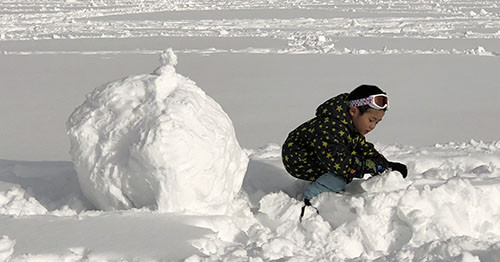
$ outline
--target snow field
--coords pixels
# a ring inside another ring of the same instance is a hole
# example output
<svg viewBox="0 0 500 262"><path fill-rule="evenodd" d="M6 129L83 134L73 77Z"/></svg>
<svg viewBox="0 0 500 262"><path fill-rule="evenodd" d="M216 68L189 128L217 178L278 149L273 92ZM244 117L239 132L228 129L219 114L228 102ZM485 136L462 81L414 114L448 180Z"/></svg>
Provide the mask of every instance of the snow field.
<svg viewBox="0 0 500 262"><path fill-rule="evenodd" d="M192 117L183 110L202 103L203 91L188 92L195 84L175 73L176 56L170 50L162 55L162 65L154 75L131 76L96 89L76 111L68 122L69 133L73 140L72 150L78 175L64 163L43 164L3 161L0 197L0 212L11 226L2 239L2 255L11 261L68 260L112 261L117 259L158 260L168 255L142 246L138 255L118 248L119 253L110 253L89 243L96 233L86 234L81 243L70 239L64 242L80 244L41 249L33 254L16 253L16 250L36 250L37 244L27 244L17 226L26 227L18 218L31 219L34 224L44 221L35 216L49 216L77 232L89 232L88 223L106 229L116 218L133 217L120 225L126 227L145 223L164 227L180 222L161 222L161 212L170 211L173 217L183 216L179 226L188 226L179 232L184 235L198 227L210 229L214 233L184 238L181 251L176 257L188 257L186 261L261 261L276 260L305 261L403 261L410 260L493 261L500 252L499 204L500 142L483 143L472 140L468 143L452 143L420 148L398 145L376 145L389 160L405 162L410 170L407 180L395 172L352 182L343 194L323 194L312 201L319 211L319 215L311 208L307 208L302 223L298 219L303 204L300 200L306 182L295 180L281 166L280 145L271 144L259 149L242 151L233 144L210 144L209 150L220 149L229 163L235 163L233 158L242 159L241 168L246 168L247 154L251 159L244 180L241 172L239 183L236 169L216 170L214 175L227 175L215 181L225 185L206 188L207 182L202 177L191 176L190 184L178 177L179 184L164 190L165 195L151 192L152 187L144 186L143 176L133 174L158 174L150 184L164 185L162 176L154 170L184 168L184 172L172 173L207 175L198 158L188 158L183 144L173 159L166 161L160 147L147 153L148 158L136 158L134 165L127 164L138 143L134 138L143 137L130 123L147 118L145 113L136 121L129 112L132 107L141 112L140 106L149 103L129 99L141 98L152 103L151 107L141 109L151 115L159 108L161 113L171 110L169 117L186 120L171 137L160 130L151 145L172 137L176 140L188 141L183 134L191 136L208 125L212 131L217 123L234 136L232 125L225 114L211 119L221 113L208 110L210 115L201 118L210 120L206 125L197 123L199 115ZM192 210L158 205L171 193L179 195L174 202ZM108 212L93 211L87 199L103 210L133 209L108 219ZM199 194L216 192L224 198L190 198L192 192ZM57 235L50 227L42 235L56 243L58 238L67 236ZM153 232L140 228L131 238L147 238ZM79 161L86 161L84 166L102 165L104 169L78 169ZM133 199L135 195L150 198L148 204ZM194 254L186 246L196 247L201 254ZM133 166L144 166L150 166L137 173ZM110 165L124 163L122 167L107 169ZM203 133L199 145L209 140ZM165 169L161 164L177 163ZM123 195L129 202L118 202ZM116 169L124 173L105 171ZM139 125L151 128L154 124ZM167 101L165 108L159 101ZM121 240L117 246L127 245ZM198 215L185 216L185 212ZM101 222L91 222L94 217ZM108 133L108 129L120 131Z"/></svg>
<svg viewBox="0 0 500 262"><path fill-rule="evenodd" d="M180 72L198 82L203 89L220 103L233 120L242 145L251 149L277 140L293 126L274 131L271 140L263 134L246 136L246 130L262 129L251 116L239 114L246 111L230 108L235 96L229 94L233 88L243 93L244 84L262 86L258 80L263 74L275 76L263 89L272 90L286 79L290 79L289 91L304 78L314 80L316 88L321 89L322 80L339 89L331 92L342 92L360 83L371 82L394 90L403 89L406 96L414 87L427 86L423 92L442 90L458 81L461 91L472 85L494 95L497 90L486 90L493 78L489 71L497 67L500 50L500 10L498 1L471 1L461 0L439 1L380 1L322 0L313 2L301 0L277 1L153 1L149 0L129 1L116 0L110 1L40 1L35 4L31 1L17 0L0 3L0 77L6 93L0 100L0 111L17 111L16 117L0 115L0 122L8 122L0 135L14 138L0 142L0 156L5 159L42 160L68 160L65 130L59 123L66 120L80 96L96 86L110 80L139 72L150 72L149 64L141 66L140 61L154 56L168 46L174 47L178 54L193 58L190 66ZM496 140L487 127L480 131L457 132L453 137L437 137L440 131L429 130L409 139L395 142L415 145L428 145L439 142L464 141L473 138L491 141ZM316 57L299 73L289 73L279 77L280 69L292 70L287 57ZM235 57L230 68L242 69L218 79L219 83L210 86L202 81L212 79L211 72L225 69L226 57ZM240 74L250 69L243 63L260 63L258 56L265 57L272 73L256 70L257 77ZM10 103L23 100L27 92L43 99L32 103ZM338 78L331 66L349 69ZM262 114L263 121L279 121L271 114ZM243 109L257 99L248 97L245 102L240 104ZM225 90L227 101L213 94ZM475 123L486 127L487 123L469 120L464 126ZM207 66L199 63L208 56L211 60ZM415 56L424 69L412 64ZM305 105L303 110L296 104L296 112L307 112ZM366 62L370 72L360 72ZM40 120L42 115L52 115L45 122ZM30 130L30 126L41 126L36 132ZM389 144L395 141L380 140L378 136L376 140ZM337 62L320 64L325 59ZM102 60L117 61L118 66ZM346 64L359 63L352 69ZM323 68L331 69L324 76ZM310 98L309 103L321 102ZM41 116L33 117L34 110ZM401 99L393 94L394 101ZM487 104L495 111L494 104ZM387 58L403 61L387 61ZM446 82L440 83L442 75ZM367 61L356 61L361 57Z"/></svg>
<svg viewBox="0 0 500 262"><path fill-rule="evenodd" d="M175 45L176 53L183 55L182 63L174 69L174 56L164 56L163 66L153 74L134 75L106 85L92 93L81 109L81 133L75 132L72 155L75 162L28 162L0 160L0 261L379 261L407 261L498 262L500 255L499 203L500 142L476 142L429 145L438 141L498 140L497 72L500 50L500 5L499 1L433 0L410 1L354 0L219 1L97 0L40 1L18 0L0 2L0 75L2 90L2 154L8 159L67 159L67 147L56 134L77 100L99 83L150 69L150 59L166 47ZM343 194L322 194L314 202L320 213L307 207L304 221L300 224L301 195L307 182L294 180L282 167L277 143L254 149L268 142L278 142L296 123L308 118L309 110L327 97L367 81L390 89L393 109L370 140L384 142L376 146L388 159L409 164L410 175L404 180L395 172L372 178L354 181ZM176 70L193 79L225 109L234 122L239 141L250 149L215 144L218 136L200 134L200 129L219 130L222 137L232 137L232 121L216 109L205 115L194 113L205 105L217 107L191 80L177 74ZM165 121L164 108L171 108L176 119L186 119L184 132L165 135ZM164 184L164 169L180 174L193 173L196 177L178 176ZM126 109L147 102L141 115ZM202 151L190 150L193 143L206 145ZM166 143L179 154L165 154ZM156 97L169 99L167 104L158 103ZM240 162L241 169L224 163ZM243 178L247 155L251 159ZM130 128L139 122L145 129ZM421 146L391 145L396 142ZM201 162L211 167L201 171ZM154 188L166 184L176 188ZM139 174L153 174L147 180Z"/></svg>
<svg viewBox="0 0 500 262"><path fill-rule="evenodd" d="M188 257L187 261L261 261L276 260L305 261L402 261L407 260L494 261L499 253L498 205L494 201L498 196L498 186L500 142L483 143L472 140L468 143L453 143L420 148L396 145L381 145L377 146L388 159L408 164L411 172L405 181L396 173L353 182L345 194L323 194L314 203L320 211L320 216L308 207L304 222L299 223L298 218L302 204L299 200L305 183L294 179L281 168L280 145L271 144L259 150L245 150L251 160L240 192L233 202L224 201L224 207L218 216L208 208L193 216L183 217L182 223L173 225L192 226L177 232L184 237L195 227L209 228L213 234L196 234L183 238L181 252L174 257L180 259ZM159 261L174 256L148 246L166 243L171 246L176 237L158 238L134 252L125 250L127 246L122 234L141 240L147 239L155 230L143 230L144 223L169 229L161 232L169 235L171 222L155 217L147 221L143 219L157 213L146 208L165 210L152 204L141 210L133 209L109 220L110 212L94 211L80 191L96 186L114 186L115 179L86 183L75 179L76 173L64 163L49 165L3 161L2 166L1 209L4 228L0 228L7 247L4 253L14 261L72 260L111 261L122 259L133 261ZM110 84L95 92L106 90L114 95L91 96L81 111L98 108L97 120L108 120L101 129L106 131L106 124L121 125L132 119L120 94L147 94L142 90L154 87L158 75L168 75L166 87L172 87L170 80L179 79L169 61L175 60L164 56L164 66L156 75L132 76ZM124 228L131 225L139 226L139 230L115 233L104 244L116 241L119 248L108 250L95 245L96 229L104 230L132 213L139 216L118 224ZM39 243L27 243L23 230L28 224L46 222L47 217L58 222L39 234L52 242L62 244L51 249ZM110 159L97 157L97 153L116 151L109 156L126 156L118 139L104 135L96 145L108 150L89 151L89 159L101 159L105 167ZM85 232L81 242L67 240L68 236L57 233L58 223L81 233ZM100 196L97 191L87 195L95 201L105 201L103 209L132 208L141 206L113 206L110 195ZM148 196L147 187L133 187L138 181L124 183L126 194ZM101 130L98 124L84 125L82 136L85 140ZM192 189L181 184L169 192L183 193ZM207 199L190 199L192 205L198 207L207 203ZM179 113L185 104L173 104L173 113ZM80 226L91 221L96 216L95 228ZM169 96L168 88L159 90L159 97ZM187 99L170 101L188 101L199 93L186 93ZM207 184L194 182L188 186L199 186L203 191ZM104 194L115 193L99 187ZM199 253L189 250L186 246L197 248ZM227 187L236 193L240 187ZM84 150L88 143L75 147ZM151 154L153 160L163 154ZM109 105L110 109L101 108L100 104ZM177 210L174 217L187 210ZM165 161L158 159L151 166ZM121 126L120 131L132 130ZM76 154L77 160L86 155ZM113 116L102 117L111 111ZM181 163L173 167L186 167ZM187 160L182 154L178 159ZM143 172L151 173L152 167ZM126 137L125 142L132 142Z"/></svg>
<svg viewBox="0 0 500 262"><path fill-rule="evenodd" d="M188 256L187 261L265 261L282 259L292 261L495 261L500 253L500 208L497 199L500 194L499 180L500 152L500 142L487 143L472 141L468 143L453 143L420 148L396 145L391 146L377 145L388 159L408 163L410 176L403 180L397 171L364 180L355 180L343 194L322 194L312 202L319 210L320 216L311 208L306 209L304 221L300 223L298 219L302 205L300 199L305 182L292 179L280 165L280 146L272 144L257 150L246 150L250 157L250 163L241 191L236 199L230 203L226 214L218 216L208 215L184 216L180 225L209 228L215 233L188 237L185 241L199 250L200 254ZM62 223L78 236L80 245L89 241L96 233L81 225L90 223L96 227L108 227L104 220L125 228L134 225L141 225L136 233L127 229L131 238L147 238L152 232L143 227L148 223L153 231L166 226L174 222L159 223L165 219L147 210L133 210L120 214L84 209L62 207L58 210L48 211L49 201L39 201L33 197L33 192L39 191L38 199L49 194L48 188L37 188L19 180L17 185L3 183L1 192L2 202L1 210L5 226L10 225L9 229L0 227L0 232L5 232L0 249L5 257L12 256L12 261L42 261L46 259L81 259L86 258L90 261L113 261L119 258L133 258L137 261L157 261L166 256L158 256L159 252L151 248L152 256L132 256L124 252L113 255L89 243L82 246L61 245L55 251L28 254L16 253L16 250L30 250L17 226L25 227L50 214L55 223L46 224L47 229L40 233L44 238L64 237L54 229ZM18 168L3 168L15 177L29 177L29 169L22 167L23 163L17 163ZM77 175L61 173L50 178L56 181L67 175ZM39 170L43 173L55 168L41 165ZM181 234L188 234L190 230L180 229ZM52 207L61 206L61 203L52 203ZM117 241L118 246L125 244L123 240ZM84 203L86 199L82 196L78 202ZM62 243L74 243L70 239ZM174 218L179 215L174 213L170 217Z"/></svg>
<svg viewBox="0 0 500 262"><path fill-rule="evenodd" d="M302 0L284 1L199 1L181 2L144 0L140 1L76 1L70 2L48 1L33 5L28 1L17 1L0 4L0 20L5 27L0 28L0 41L31 40L59 40L148 38L165 37L239 38L276 39L283 41L279 46L237 48L233 47L196 49L178 48L183 52L204 54L224 52L237 53L320 53L343 54L461 54L499 56L498 42L500 35L500 9L497 1L465 1L461 0L445 1L340 1L336 0L311 2ZM388 47L375 48L371 47L355 48L343 40L358 37L367 40L382 38L393 40L407 39L414 40L424 39L443 40L485 40L491 49L476 45L466 49L412 48L408 46L396 48ZM25 52L11 51L7 49L4 54L38 54L47 52ZM159 50L146 50L134 47L133 53L147 54ZM122 53L124 50L115 50L110 53Z"/></svg>

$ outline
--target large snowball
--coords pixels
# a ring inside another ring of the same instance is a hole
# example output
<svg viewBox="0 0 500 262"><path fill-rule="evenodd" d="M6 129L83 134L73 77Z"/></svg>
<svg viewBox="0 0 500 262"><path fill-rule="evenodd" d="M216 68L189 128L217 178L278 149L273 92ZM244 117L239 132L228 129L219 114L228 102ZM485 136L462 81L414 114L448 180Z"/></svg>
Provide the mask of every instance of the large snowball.
<svg viewBox="0 0 500 262"><path fill-rule="evenodd" d="M130 76L98 88L88 95L86 101L74 111L67 123L68 134L71 142L71 154L83 192L96 207L105 210L125 209L146 207L165 212L180 212L221 214L225 213L229 203L240 189L248 162L247 156L239 146L231 120L218 104L208 96L190 80L176 73L174 67L178 61L170 48L161 55L162 66L157 69L154 74Z"/></svg>

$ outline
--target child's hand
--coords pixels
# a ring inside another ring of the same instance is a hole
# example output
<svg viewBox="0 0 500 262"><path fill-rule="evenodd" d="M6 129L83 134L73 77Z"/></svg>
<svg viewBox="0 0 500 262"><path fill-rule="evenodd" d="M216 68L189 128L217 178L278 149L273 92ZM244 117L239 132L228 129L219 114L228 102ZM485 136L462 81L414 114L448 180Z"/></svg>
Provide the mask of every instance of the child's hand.
<svg viewBox="0 0 500 262"><path fill-rule="evenodd" d="M389 168L395 171L396 171L400 172L403 178L406 178L408 173L407 166L401 163L395 162L389 162Z"/></svg>

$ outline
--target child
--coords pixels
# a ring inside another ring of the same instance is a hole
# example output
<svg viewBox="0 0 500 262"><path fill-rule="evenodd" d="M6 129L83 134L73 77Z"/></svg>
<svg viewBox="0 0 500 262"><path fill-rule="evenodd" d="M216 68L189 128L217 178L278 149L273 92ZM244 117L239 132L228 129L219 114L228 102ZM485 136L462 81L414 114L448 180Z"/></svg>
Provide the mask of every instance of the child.
<svg viewBox="0 0 500 262"><path fill-rule="evenodd" d="M344 190L346 185L355 178L362 178L365 173L377 175L388 169L399 171L405 179L408 170L404 164L387 161L382 155L375 150L374 145L365 141L365 135L374 129L382 119L389 105L387 94L375 85L361 85L349 93L341 94L328 100L318 107L316 111L316 117L304 123L291 132L285 142L282 149L283 162L286 169L291 175L297 178L311 181L304 194L305 205L310 205L310 200L322 192L340 192Z"/></svg>

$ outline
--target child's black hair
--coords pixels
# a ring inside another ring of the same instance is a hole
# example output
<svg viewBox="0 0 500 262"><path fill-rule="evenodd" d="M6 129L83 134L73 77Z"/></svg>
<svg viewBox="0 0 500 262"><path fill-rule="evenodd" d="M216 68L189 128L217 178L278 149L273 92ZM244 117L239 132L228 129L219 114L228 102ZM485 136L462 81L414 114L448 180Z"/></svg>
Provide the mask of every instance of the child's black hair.
<svg viewBox="0 0 500 262"><path fill-rule="evenodd" d="M348 99L350 101L358 99L363 98L369 97L371 95L382 94L386 94L386 92L385 92L378 87L374 85L368 85L364 84L359 86L350 92ZM368 104L363 106L358 106L358 109L360 113L360 115L362 115L371 108ZM380 110L386 111L387 108L383 109Z"/></svg>

